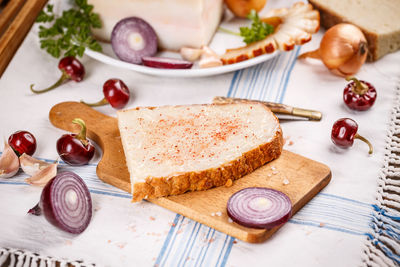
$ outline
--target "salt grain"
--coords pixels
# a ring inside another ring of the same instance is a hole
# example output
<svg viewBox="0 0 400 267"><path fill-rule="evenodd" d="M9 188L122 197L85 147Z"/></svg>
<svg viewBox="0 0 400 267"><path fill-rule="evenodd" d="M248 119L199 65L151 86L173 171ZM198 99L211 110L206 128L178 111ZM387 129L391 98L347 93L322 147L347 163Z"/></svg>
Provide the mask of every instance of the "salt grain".
<svg viewBox="0 0 400 267"><path fill-rule="evenodd" d="M231 223L233 223L233 220L230 218L228 218L228 222Z"/></svg>
<svg viewBox="0 0 400 267"><path fill-rule="evenodd" d="M275 170L271 173L275 175L278 174L278 171Z"/></svg>
<svg viewBox="0 0 400 267"><path fill-rule="evenodd" d="M219 211L217 212L216 213L217 216L222 216L222 212Z"/></svg>
<svg viewBox="0 0 400 267"><path fill-rule="evenodd" d="M271 166L271 170L276 170L276 167L275 166Z"/></svg>
<svg viewBox="0 0 400 267"><path fill-rule="evenodd" d="M285 178L283 181L284 186L285 185L289 184L289 180Z"/></svg>
<svg viewBox="0 0 400 267"><path fill-rule="evenodd" d="M214 211L212 214L211 212L211 216L215 216L215 215Z"/></svg>

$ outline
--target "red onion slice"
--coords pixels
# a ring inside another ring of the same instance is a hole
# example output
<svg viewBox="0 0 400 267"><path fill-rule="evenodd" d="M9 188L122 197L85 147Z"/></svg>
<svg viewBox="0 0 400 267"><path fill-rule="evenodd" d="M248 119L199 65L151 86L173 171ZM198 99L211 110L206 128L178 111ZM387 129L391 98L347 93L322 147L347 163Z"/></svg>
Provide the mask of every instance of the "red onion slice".
<svg viewBox="0 0 400 267"><path fill-rule="evenodd" d="M171 69L188 69L192 67L194 63L185 60L163 57L142 57L143 66L144 65L150 67L156 68Z"/></svg>
<svg viewBox="0 0 400 267"><path fill-rule="evenodd" d="M157 36L152 26L142 19L137 17L128 17L118 22L114 27L112 31L111 40L112 48L117 57L122 60L128 62L135 64L141 64L143 56L153 56L157 53L158 40Z"/></svg>
<svg viewBox="0 0 400 267"><path fill-rule="evenodd" d="M28 212L38 216L42 212L48 221L55 226L63 230L74 234L78 234L84 231L88 226L92 216L92 203L89 191L84 181L76 174L72 172L62 172L48 182L42 192L39 204Z"/></svg>
<svg viewBox="0 0 400 267"><path fill-rule="evenodd" d="M232 220L241 225L252 228L265 229L269 229L287 222L291 216L292 206L291 202L288 196L281 192L273 189L260 187L249 187L241 190L232 195L228 201L227 206L227 213Z"/></svg>

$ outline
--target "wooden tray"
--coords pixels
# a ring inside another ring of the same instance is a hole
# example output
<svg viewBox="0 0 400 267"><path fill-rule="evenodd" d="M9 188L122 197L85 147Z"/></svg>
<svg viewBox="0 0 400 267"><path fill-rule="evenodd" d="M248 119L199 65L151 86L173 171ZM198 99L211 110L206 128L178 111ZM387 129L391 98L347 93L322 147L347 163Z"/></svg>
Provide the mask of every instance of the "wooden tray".
<svg viewBox="0 0 400 267"><path fill-rule="evenodd" d="M323 188L329 183L331 176L330 170L327 166L288 151L283 151L282 155L277 159L269 163L250 174L234 182L233 187L220 187L205 191L192 192L177 196L148 200L154 203L220 231L244 241L255 243L264 241L280 228L279 226L269 230L254 229L241 226L235 223L229 222L226 210L226 202L232 194L240 189L252 186L260 186L274 188L287 194L292 201L294 214L310 200ZM88 130L88 136L98 144L103 149L103 156L97 167L97 175L103 181L128 192L131 188L128 170L126 166L124 153L118 128L117 119L103 114L83 104L76 102L64 102L54 106L49 112L49 119L54 126L69 131L77 132L80 127L70 122L75 118L81 118L86 122ZM218 212L222 212L222 217L214 214ZM285 179L289 181L288 185L283 183Z"/></svg>
<svg viewBox="0 0 400 267"><path fill-rule="evenodd" d="M37 16L48 0L10 0L1 12L0 19L0 77L1 77L8 64L12 58L32 26Z"/></svg>

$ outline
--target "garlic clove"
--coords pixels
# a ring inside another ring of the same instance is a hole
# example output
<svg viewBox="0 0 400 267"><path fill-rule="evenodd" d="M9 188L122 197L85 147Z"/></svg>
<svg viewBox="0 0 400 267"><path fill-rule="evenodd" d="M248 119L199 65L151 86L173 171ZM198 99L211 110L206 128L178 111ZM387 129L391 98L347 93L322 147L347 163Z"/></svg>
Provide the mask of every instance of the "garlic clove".
<svg viewBox="0 0 400 267"><path fill-rule="evenodd" d="M199 61L199 67L202 68L206 68L222 66L223 65L221 60L219 58L211 57L206 57L208 58L204 58Z"/></svg>
<svg viewBox="0 0 400 267"><path fill-rule="evenodd" d="M202 49L202 53L201 58L199 62L199 67L202 68L206 68L222 66L223 64L219 56L211 49L207 46L203 46Z"/></svg>
<svg viewBox="0 0 400 267"><path fill-rule="evenodd" d="M183 59L187 60L191 62L193 62L197 60L201 57L203 51L201 50L203 49L191 48L187 47L183 47L180 49L180 53Z"/></svg>
<svg viewBox="0 0 400 267"><path fill-rule="evenodd" d="M54 163L49 165L35 174L29 178L26 178L25 181L30 184L32 185L39 186L45 186L49 180L50 180L56 176L57 174L57 169L58 163Z"/></svg>
<svg viewBox="0 0 400 267"><path fill-rule="evenodd" d="M210 47L206 46L202 46L202 52L201 56L204 57L213 57L217 58L219 57Z"/></svg>
<svg viewBox="0 0 400 267"><path fill-rule="evenodd" d="M20 165L23 171L27 174L31 176L35 175L37 173L41 170L45 169L48 166L52 164L50 163L36 159L24 153L24 154L21 155L19 159L20 161Z"/></svg>
<svg viewBox="0 0 400 267"><path fill-rule="evenodd" d="M19 168L19 158L7 142L4 142L4 150L0 158L0 178L9 178L13 176L18 172Z"/></svg>

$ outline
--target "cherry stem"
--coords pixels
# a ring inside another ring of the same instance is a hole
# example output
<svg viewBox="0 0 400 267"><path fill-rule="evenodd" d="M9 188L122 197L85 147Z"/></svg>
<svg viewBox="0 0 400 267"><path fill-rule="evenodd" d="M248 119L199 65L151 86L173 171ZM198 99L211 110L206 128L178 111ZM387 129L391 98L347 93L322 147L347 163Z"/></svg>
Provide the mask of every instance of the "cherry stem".
<svg viewBox="0 0 400 267"><path fill-rule="evenodd" d="M366 143L367 143L367 144L369 147L369 152L367 153L372 154L373 152L373 147L371 143L364 137L358 134L358 133L353 137L356 139L358 139Z"/></svg>
<svg viewBox="0 0 400 267"><path fill-rule="evenodd" d="M109 104L108 100L105 98L103 98L103 99L97 102L93 103L87 103L82 100L80 102L87 105L92 107L101 106Z"/></svg>
<svg viewBox="0 0 400 267"><path fill-rule="evenodd" d="M66 81L70 79L69 75L67 74L63 71L61 76L58 81L51 86L45 89L41 90L36 90L32 87L34 87L34 84L32 84L30 85L30 89L33 93L37 94L44 93L56 88L62 84Z"/></svg>
<svg viewBox="0 0 400 267"><path fill-rule="evenodd" d="M81 126L81 130L80 131L76 136L76 138L82 142L82 144L86 146L88 143L87 139L86 138L86 130L87 130L85 122L81 119L80 118L76 118L72 120L72 124L73 123L77 124Z"/></svg>
<svg viewBox="0 0 400 267"><path fill-rule="evenodd" d="M27 213L30 214L34 215L39 216L41 215L42 211L39 205L39 204L40 203L36 204L33 208L29 209Z"/></svg>
<svg viewBox="0 0 400 267"><path fill-rule="evenodd" d="M317 50L313 50L313 51L306 52L298 56L298 59L312 58L317 59L321 59L320 53L318 48Z"/></svg>
<svg viewBox="0 0 400 267"><path fill-rule="evenodd" d="M225 33L234 35L239 36L241 36L240 33L232 31L228 29L221 27L219 27L218 30Z"/></svg>
<svg viewBox="0 0 400 267"><path fill-rule="evenodd" d="M365 84L361 82L356 78L351 76L345 78L347 79L345 80L349 81L353 81L355 85L356 86L352 86L352 90L357 94L361 95L365 94L368 89L368 86Z"/></svg>

